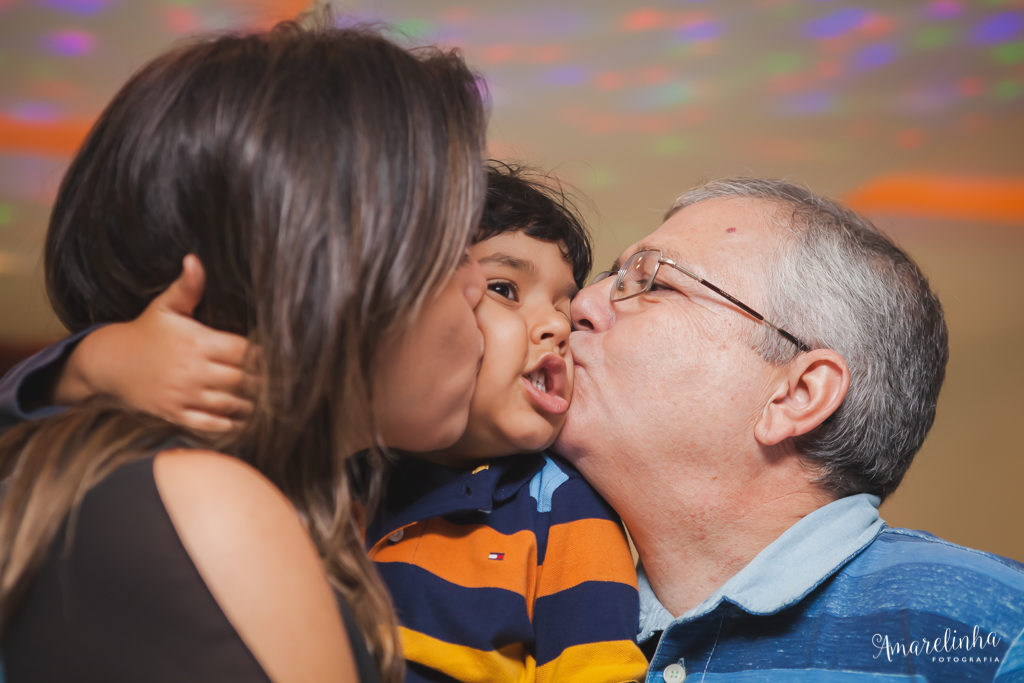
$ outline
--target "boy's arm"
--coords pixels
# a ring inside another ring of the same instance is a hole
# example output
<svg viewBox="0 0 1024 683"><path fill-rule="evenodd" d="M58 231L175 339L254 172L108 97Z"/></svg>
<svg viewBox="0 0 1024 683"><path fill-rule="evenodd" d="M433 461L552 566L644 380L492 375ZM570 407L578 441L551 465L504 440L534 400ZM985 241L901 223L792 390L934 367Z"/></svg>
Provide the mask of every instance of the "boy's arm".
<svg viewBox="0 0 1024 683"><path fill-rule="evenodd" d="M259 380L247 369L254 357L245 338L208 328L190 317L202 297L204 274L197 257L189 255L184 260L182 274L132 322L114 323L87 331L46 350L18 366L0 385L9 392L0 395L0 409L11 422L50 414L56 406L77 404L99 393L114 396L131 407L151 413L194 430L211 432L232 430L252 409L251 396Z"/></svg>
<svg viewBox="0 0 1024 683"><path fill-rule="evenodd" d="M534 606L534 623L538 682L585 681L589 683L643 681L648 663L636 643L639 609L635 565L618 516L578 474L558 486L551 499L551 521L543 562L539 572L537 596Z"/></svg>
<svg viewBox="0 0 1024 683"><path fill-rule="evenodd" d="M53 388L69 357L81 340L97 328L89 328L47 347L13 367L0 380L0 433L22 421L44 417L63 409L53 401Z"/></svg>

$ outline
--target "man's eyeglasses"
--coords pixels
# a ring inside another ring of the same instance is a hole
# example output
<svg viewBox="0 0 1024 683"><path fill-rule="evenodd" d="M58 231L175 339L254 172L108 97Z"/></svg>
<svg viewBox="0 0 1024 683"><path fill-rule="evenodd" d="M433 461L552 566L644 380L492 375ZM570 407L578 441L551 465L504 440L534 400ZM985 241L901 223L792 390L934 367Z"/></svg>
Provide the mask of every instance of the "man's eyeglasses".
<svg viewBox="0 0 1024 683"><path fill-rule="evenodd" d="M618 271L606 271L599 273L591 280L594 283L613 275L617 275L610 292L610 301L615 302L631 298L649 291L652 287L662 264L670 266L721 296L759 321L773 329L804 352L811 351L810 347L791 333L767 320L764 316L715 285L702 278L670 259L665 258L659 250L643 250L631 255Z"/></svg>

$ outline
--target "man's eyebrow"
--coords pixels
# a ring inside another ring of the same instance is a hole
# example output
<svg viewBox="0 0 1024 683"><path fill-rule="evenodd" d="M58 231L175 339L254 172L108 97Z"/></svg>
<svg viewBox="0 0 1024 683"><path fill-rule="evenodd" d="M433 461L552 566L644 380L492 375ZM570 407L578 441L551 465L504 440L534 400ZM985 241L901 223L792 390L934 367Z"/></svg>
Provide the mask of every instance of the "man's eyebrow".
<svg viewBox="0 0 1024 683"><path fill-rule="evenodd" d="M532 261L500 252L497 252L478 259L478 263L495 263L513 268L513 269L528 273L532 273L536 271L536 266Z"/></svg>

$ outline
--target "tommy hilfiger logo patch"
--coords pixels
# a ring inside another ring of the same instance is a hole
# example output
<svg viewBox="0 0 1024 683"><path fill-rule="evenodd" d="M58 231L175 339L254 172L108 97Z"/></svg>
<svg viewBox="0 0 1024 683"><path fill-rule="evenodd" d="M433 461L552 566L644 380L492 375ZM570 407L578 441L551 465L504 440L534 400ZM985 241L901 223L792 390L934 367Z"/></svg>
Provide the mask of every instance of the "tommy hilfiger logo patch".
<svg viewBox="0 0 1024 683"><path fill-rule="evenodd" d="M505 552L491 552L488 556L488 560L505 560Z"/></svg>

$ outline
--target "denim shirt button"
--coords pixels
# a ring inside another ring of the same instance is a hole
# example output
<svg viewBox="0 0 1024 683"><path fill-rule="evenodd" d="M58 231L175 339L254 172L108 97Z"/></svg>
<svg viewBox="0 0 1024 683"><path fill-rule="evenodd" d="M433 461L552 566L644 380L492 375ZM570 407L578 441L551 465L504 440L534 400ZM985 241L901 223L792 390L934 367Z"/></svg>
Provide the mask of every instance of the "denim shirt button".
<svg viewBox="0 0 1024 683"><path fill-rule="evenodd" d="M401 541L404 536L404 529L399 529L390 535L389 538L390 542L395 543Z"/></svg>
<svg viewBox="0 0 1024 683"><path fill-rule="evenodd" d="M668 683L680 683L685 680L686 676L685 668L680 663L674 663L665 668L662 674L663 679Z"/></svg>

